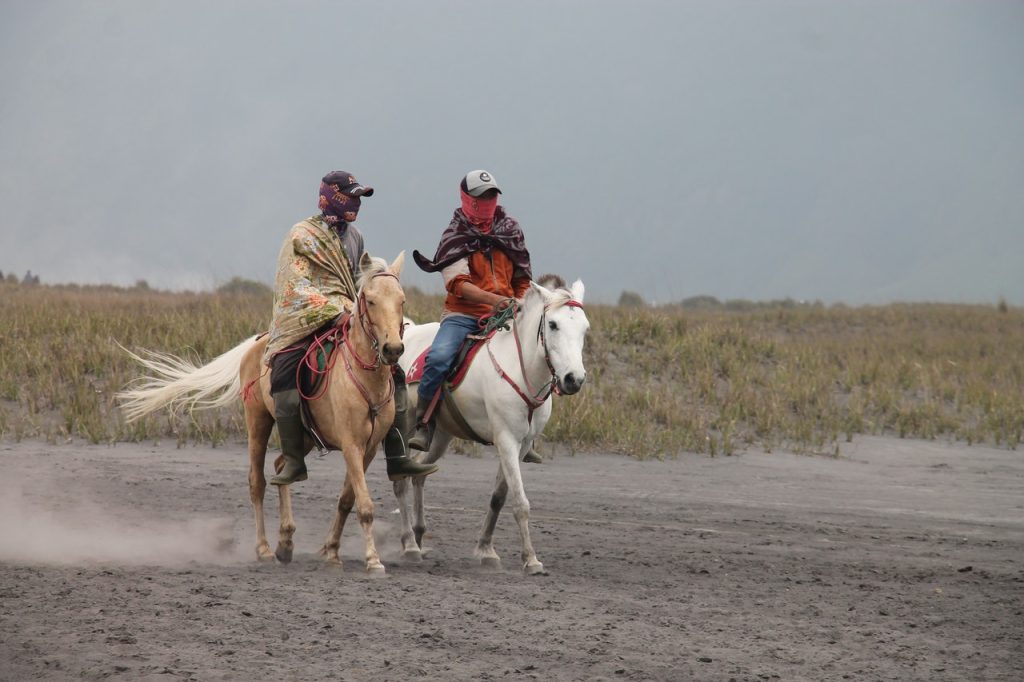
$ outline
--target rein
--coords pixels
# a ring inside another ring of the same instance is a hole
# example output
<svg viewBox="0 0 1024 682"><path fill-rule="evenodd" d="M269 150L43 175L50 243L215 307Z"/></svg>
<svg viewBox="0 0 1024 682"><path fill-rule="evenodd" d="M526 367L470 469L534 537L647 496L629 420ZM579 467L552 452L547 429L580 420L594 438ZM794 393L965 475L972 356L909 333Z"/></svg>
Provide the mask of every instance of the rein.
<svg viewBox="0 0 1024 682"><path fill-rule="evenodd" d="M540 319L537 336L540 340L544 353L544 359L550 375L548 381L536 391L533 387L527 374L517 322L517 316L514 312L511 317L511 329L517 352L518 361L525 385L525 391L503 370L493 352L490 342L492 337L488 337L486 342L488 353L493 365L498 373L515 391L526 404L528 411L528 422L532 424L532 417L535 410L544 404L552 393L561 394L557 387L557 374L551 361L545 333L547 306L545 306ZM564 306L583 308L582 304L574 300L570 300Z"/></svg>

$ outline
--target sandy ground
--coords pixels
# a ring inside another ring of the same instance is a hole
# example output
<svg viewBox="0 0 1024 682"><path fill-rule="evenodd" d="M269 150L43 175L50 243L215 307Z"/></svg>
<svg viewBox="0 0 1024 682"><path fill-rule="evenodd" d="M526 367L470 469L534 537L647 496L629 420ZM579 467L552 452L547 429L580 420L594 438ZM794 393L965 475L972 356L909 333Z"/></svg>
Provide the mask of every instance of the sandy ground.
<svg viewBox="0 0 1024 682"><path fill-rule="evenodd" d="M551 457L544 465L524 465L535 546L550 575L527 578L518 570L519 539L510 509L500 518L495 544L505 563L499 571L480 569L470 556L497 467L493 452L476 458L450 454L427 486L429 556L419 565L400 562L396 509L379 460L372 465L368 482L378 504L377 537L389 574L380 580L364 575L359 527L352 518L343 538L344 571L329 567L315 554L327 529L342 475L340 455L311 460L311 480L296 487L297 553L292 565L256 563L243 447L177 449L168 446L0 444L0 679L249 680L255 679L858 680L1024 680L1024 453L978 447L866 437L844 448L841 458L754 453L715 459L692 455L663 463L596 454ZM268 496L270 528L276 528L276 495Z"/></svg>

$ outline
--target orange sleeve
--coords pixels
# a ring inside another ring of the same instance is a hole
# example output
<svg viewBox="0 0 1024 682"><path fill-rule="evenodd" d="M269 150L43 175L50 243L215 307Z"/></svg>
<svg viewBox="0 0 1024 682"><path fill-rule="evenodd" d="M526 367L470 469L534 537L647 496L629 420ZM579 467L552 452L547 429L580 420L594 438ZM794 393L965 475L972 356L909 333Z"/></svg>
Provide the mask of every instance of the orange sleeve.
<svg viewBox="0 0 1024 682"><path fill-rule="evenodd" d="M530 279L526 277L513 279L512 284L515 298L522 299L523 297L529 289L530 285Z"/></svg>
<svg viewBox="0 0 1024 682"><path fill-rule="evenodd" d="M461 290L464 283L473 281L469 275L458 275L450 280L446 285L446 289L449 294L461 298Z"/></svg>

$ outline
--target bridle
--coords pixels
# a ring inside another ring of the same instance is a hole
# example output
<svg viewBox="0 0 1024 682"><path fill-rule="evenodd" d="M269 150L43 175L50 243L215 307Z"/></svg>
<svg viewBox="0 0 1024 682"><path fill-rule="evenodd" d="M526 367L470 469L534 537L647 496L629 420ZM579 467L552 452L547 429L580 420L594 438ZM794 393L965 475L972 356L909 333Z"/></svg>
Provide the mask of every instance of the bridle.
<svg viewBox="0 0 1024 682"><path fill-rule="evenodd" d="M386 364L381 353L380 343L376 333L376 325L370 318L365 294L361 288L357 298L356 317L364 334L370 339L375 355L373 362L367 362L360 357L351 340L350 331L352 323L351 319L342 328L342 340L344 349L349 352L343 354L346 371L367 404L372 424L371 429L371 439L375 428L376 419L383 407L391 401L395 392L395 384L393 375L388 373L388 389L384 398L375 404L366 387L355 373L348 355L351 355L363 370L377 370ZM399 277L389 272L381 272L373 275L371 279L382 277L393 277L397 282ZM400 339L404 334L404 325L400 325Z"/></svg>
<svg viewBox="0 0 1024 682"><path fill-rule="evenodd" d="M509 384L526 404L528 411L528 422L532 424L532 418L534 411L545 403L552 393L562 394L557 385L557 374L550 357L546 334L546 315L550 306L545 305L541 315L537 336L543 349L545 362L549 372L549 379L538 389L534 389L529 379L525 364L517 322L517 314L513 314L512 319L511 330L515 343L518 361L525 385L525 390L521 387L503 370L494 354L490 343L492 336L488 338L486 344L491 361L499 375ZM583 304L575 300L571 299L561 305L583 309Z"/></svg>
<svg viewBox="0 0 1024 682"><path fill-rule="evenodd" d="M317 353L324 350L324 341L337 341L339 334L341 338L341 347L338 354L343 358L347 374L367 405L371 424L371 430L367 443L371 441L376 428L376 420L383 408L393 399L395 392L395 382L392 374L388 372L388 388L383 399L375 403L369 391L354 370L352 359L364 370L375 371L388 364L384 361L376 331L376 325L370 318L365 294L361 289L357 297L355 314L346 313L336 326L325 334L315 339L306 354L303 362L314 374L329 375L337 358L333 357L322 370L318 369L316 361ZM368 363L361 357L353 344L350 333L354 318L355 317L365 335L369 338L374 351L374 359ZM327 389L329 382L325 379L321 388L314 396L302 396L308 400L319 399ZM381 272L373 275L371 279L388 276L398 280L398 276L389 272ZM400 339L404 334L404 324L400 328Z"/></svg>
<svg viewBox="0 0 1024 682"><path fill-rule="evenodd" d="M361 289L357 297L357 318L364 334L370 339L375 355L374 361L368 363L360 357L348 339L348 324L343 328L343 340L351 353L362 368L366 370L374 370L379 368L381 364L389 364L384 361L376 331L376 325L370 318L368 310L368 304L364 293ZM380 277L393 277L397 282L398 276L390 272L382 272L372 275L371 280ZM399 337L404 338L404 325L400 325Z"/></svg>

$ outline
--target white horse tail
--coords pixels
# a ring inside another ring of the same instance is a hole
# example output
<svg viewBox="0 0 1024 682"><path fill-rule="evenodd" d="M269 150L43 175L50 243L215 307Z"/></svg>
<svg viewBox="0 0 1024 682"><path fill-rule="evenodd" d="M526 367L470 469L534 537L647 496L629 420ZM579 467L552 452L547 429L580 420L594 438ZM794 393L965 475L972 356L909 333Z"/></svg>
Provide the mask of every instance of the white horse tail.
<svg viewBox="0 0 1024 682"><path fill-rule="evenodd" d="M119 345L125 352L154 375L140 378L135 385L115 394L129 423L166 406L176 409L185 404L190 410L213 408L227 405L239 397L240 385L239 371L242 358L255 344L258 337L252 337L203 366L196 366L186 360L170 354L146 350L141 351L144 357L130 351Z"/></svg>

